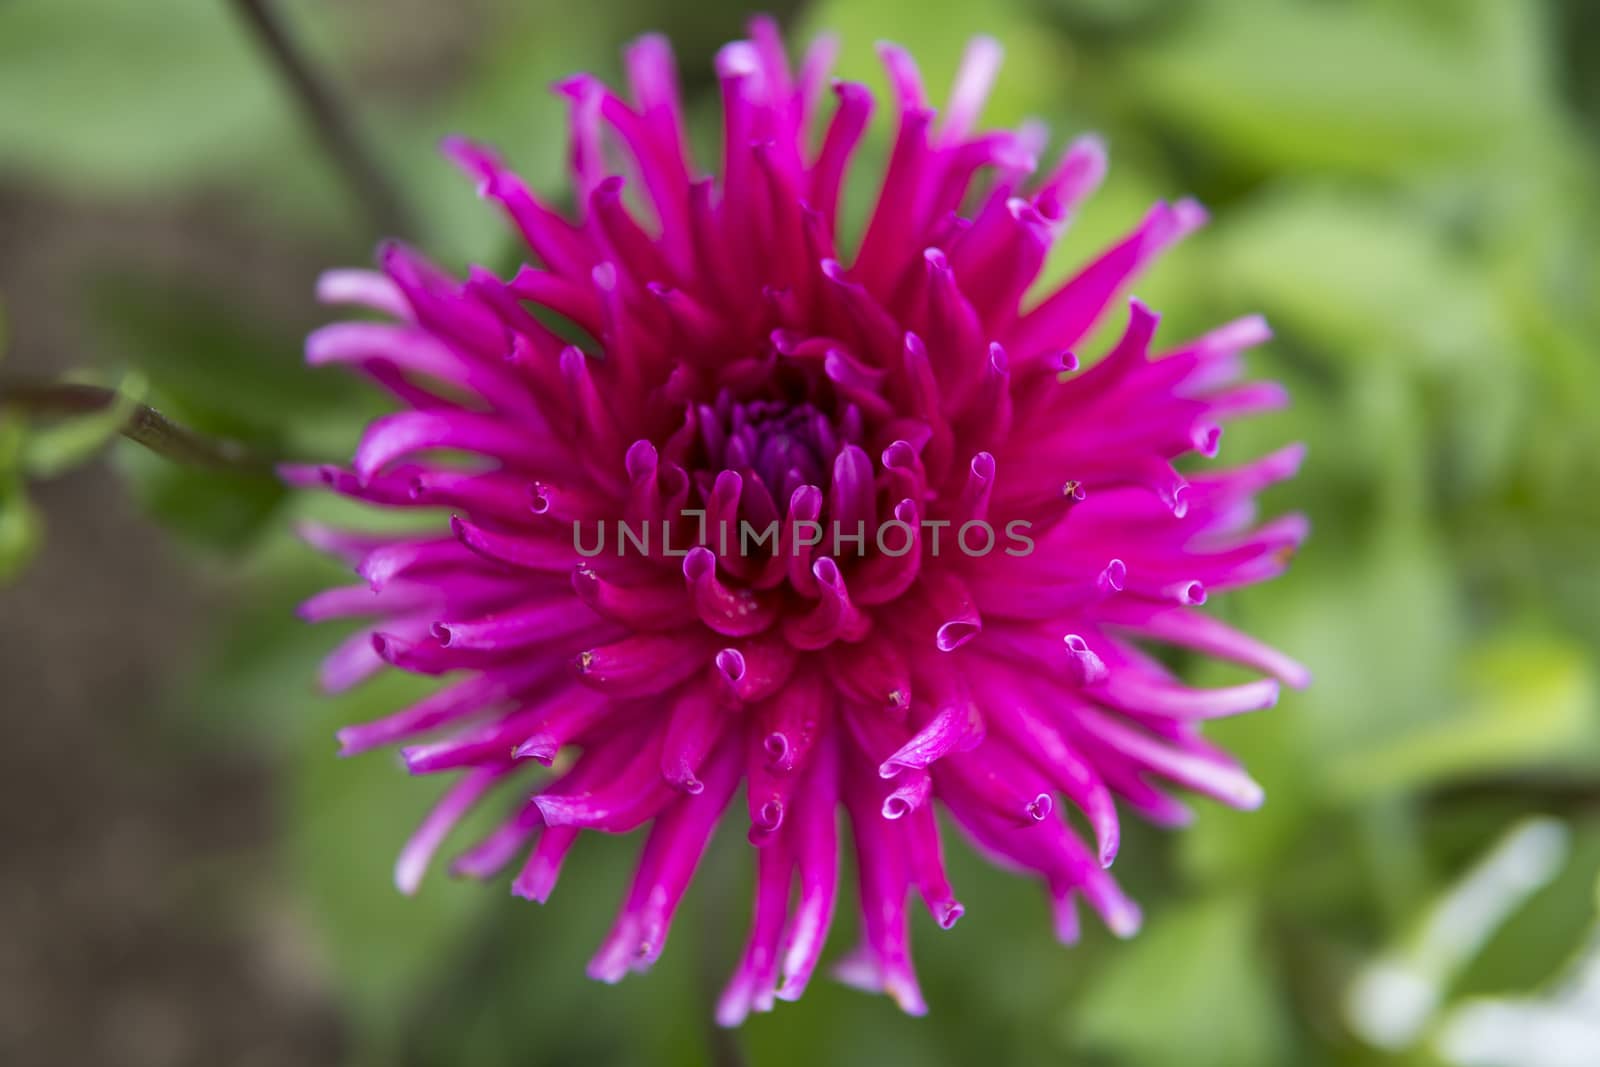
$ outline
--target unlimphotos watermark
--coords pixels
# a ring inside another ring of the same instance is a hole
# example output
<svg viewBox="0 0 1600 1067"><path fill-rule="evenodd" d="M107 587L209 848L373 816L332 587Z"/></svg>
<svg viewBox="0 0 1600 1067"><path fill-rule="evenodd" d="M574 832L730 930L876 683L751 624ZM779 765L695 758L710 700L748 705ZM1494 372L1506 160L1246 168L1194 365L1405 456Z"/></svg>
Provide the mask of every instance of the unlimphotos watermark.
<svg viewBox="0 0 1600 1067"><path fill-rule="evenodd" d="M683 557L696 547L715 548L720 555L754 556L764 554L775 557L817 547L836 558L852 553L861 558L873 550L888 557L901 557L923 546L935 558L952 549L974 559L999 551L1013 557L1029 556L1035 547L1029 520L1011 520L998 532L987 520L973 519L958 524L948 519L921 519L916 524L896 517L880 522L869 532L866 520L859 520L851 527L836 521L827 525L811 520L772 520L761 526L746 520L717 522L715 531L709 528L705 511L685 509L681 518L693 520L698 535L690 537L670 520L597 522L573 521L573 545L578 554L589 559L611 552L618 556L650 554L654 548L667 557Z"/></svg>

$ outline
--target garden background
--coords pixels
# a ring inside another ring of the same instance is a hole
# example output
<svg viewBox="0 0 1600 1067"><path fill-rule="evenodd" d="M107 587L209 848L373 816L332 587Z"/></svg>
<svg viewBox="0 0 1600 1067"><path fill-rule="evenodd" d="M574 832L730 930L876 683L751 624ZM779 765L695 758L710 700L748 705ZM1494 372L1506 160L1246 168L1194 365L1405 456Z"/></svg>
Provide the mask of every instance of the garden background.
<svg viewBox="0 0 1600 1067"><path fill-rule="evenodd" d="M933 1014L920 1020L830 982L729 1034L709 1027L710 1001L741 944L750 894L739 826L728 820L657 970L611 990L581 977L619 899L636 841L585 841L548 907L435 872L414 899L392 890L392 859L439 783L409 779L386 754L336 760L334 727L391 709L409 686L389 677L335 700L314 692L315 663L335 634L297 621L294 603L339 575L293 539L294 520L330 514L328 501L288 494L274 480L170 466L114 435L126 407L68 420L0 411L0 849L0 1059L12 1064L748 1065L1038 1064L1208 1067L1473 1064L1579 1067L1600 1062L1600 655L1600 6L1582 0L825 0L776 10L790 31L842 34L842 72L881 87L871 42L886 37L909 47L940 96L968 35L987 31L1008 49L989 122L1047 119L1058 141L1094 129L1109 140L1113 169L1053 272L1132 225L1152 199L1195 194L1213 217L1138 286L1173 336L1259 309L1277 328L1254 367L1293 390L1292 410L1228 431L1223 457L1249 457L1287 438L1310 444L1304 473L1266 503L1310 513L1315 534L1285 579L1223 598L1220 611L1308 663L1318 680L1271 710L1214 726L1268 790L1263 811L1236 814L1203 801L1188 832L1131 831L1116 872L1147 912L1147 930L1126 944L1091 926L1078 949L1055 945L1036 890L951 848L966 918L950 933L917 916L916 953ZM506 230L435 151L451 130L496 143L545 194L563 191L565 109L546 87L573 69L617 77L619 45L648 28L672 35L700 127L716 114L711 54L748 16L733 3L368 0L270 5L356 120L395 202L359 194L316 136L236 3L214 0L9 0L0 14L0 381L90 381L267 454L343 459L380 401L336 372L305 369L300 339L326 317L311 298L321 268L367 263L378 236L396 230L454 267L515 261Z"/></svg>

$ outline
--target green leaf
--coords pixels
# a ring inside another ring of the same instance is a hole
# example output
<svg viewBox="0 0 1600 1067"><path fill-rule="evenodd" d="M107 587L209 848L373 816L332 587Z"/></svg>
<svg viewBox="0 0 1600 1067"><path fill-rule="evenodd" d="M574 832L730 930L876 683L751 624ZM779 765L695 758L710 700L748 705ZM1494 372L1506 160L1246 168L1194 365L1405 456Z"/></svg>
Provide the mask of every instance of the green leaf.
<svg viewBox="0 0 1600 1067"><path fill-rule="evenodd" d="M1527 439L1525 423L1537 400L1529 362L1507 357L1526 346L1512 317L1509 295L1481 257L1468 250L1447 223L1429 215L1410 199L1321 185L1288 186L1258 198L1233 215L1208 248L1213 276L1230 302L1256 306L1292 337L1306 342L1327 373L1369 391L1399 383L1416 392L1407 415L1439 440L1441 487L1451 497L1492 490L1505 481Z"/></svg>
<svg viewBox="0 0 1600 1067"><path fill-rule="evenodd" d="M1458 997L1488 993L1519 993L1543 987L1556 992L1563 991L1562 971L1582 965L1584 952L1593 950L1592 936L1596 933L1596 903L1590 891L1600 867L1600 826L1591 821L1573 823L1571 855L1558 874L1497 930L1471 964L1459 977L1452 990Z"/></svg>
<svg viewBox="0 0 1600 1067"><path fill-rule="evenodd" d="M1130 60L1124 75L1130 92L1206 148L1262 167L1385 174L1452 161L1470 162L1544 125L1549 101L1540 67L1540 6L1479 0L1448 5L1449 17L1426 11L1427 5L1373 2L1305 4L1274 0L1232 0L1204 5Z"/></svg>
<svg viewBox="0 0 1600 1067"><path fill-rule="evenodd" d="M1146 32L1181 8L1182 0L1045 0L1045 6L1066 26L1080 36L1102 35L1108 37L1116 35Z"/></svg>
<svg viewBox="0 0 1600 1067"><path fill-rule="evenodd" d="M239 440L266 458L347 455L377 394L364 398L353 380L335 370L319 371L303 365L298 331L254 320L194 283L115 276L101 278L89 294L89 311L106 352L127 360L151 381L153 404L173 419L203 433ZM239 548L257 534L286 495L283 485L271 474L180 467L129 448L119 451L142 502L158 519L194 543L224 549Z"/></svg>
<svg viewBox="0 0 1600 1067"><path fill-rule="evenodd" d="M1376 1046L1397 1050L1416 1046L1435 1017L1445 994L1482 953L1485 945L1505 932L1508 923L1534 906L1529 898L1548 890L1568 866L1572 837L1566 824L1544 816L1523 819L1501 833L1493 844L1422 909L1403 921L1404 934L1352 975L1342 998L1346 1019L1353 1032Z"/></svg>
<svg viewBox="0 0 1600 1067"><path fill-rule="evenodd" d="M231 607L211 629L196 669L180 688L177 701L183 712L185 727L214 742L218 740L276 752L297 750L311 732L316 733L309 748L317 752L327 737L316 717L299 713L319 663L342 635L337 624L309 625L296 614L297 605L325 588L358 582L348 565L326 559L291 533L292 519L305 516L309 504L327 505L332 494L295 494L285 504L283 521L274 522L248 556L230 564L230 577L238 582ZM352 526L346 513L338 516ZM317 512L324 519L331 509Z"/></svg>
<svg viewBox="0 0 1600 1067"><path fill-rule="evenodd" d="M0 7L0 101L0 139L7 147L4 164L77 189L147 188L176 179L195 180L267 140L285 138L294 117L265 62L243 31L229 4L208 0L72 0L14 0Z"/></svg>
<svg viewBox="0 0 1600 1067"><path fill-rule="evenodd" d="M42 539L42 519L27 496L21 473L19 459L25 441L23 428L19 421L0 417L0 585L14 579L34 556Z"/></svg>
<svg viewBox="0 0 1600 1067"><path fill-rule="evenodd" d="M638 855L639 838L587 834L567 859L555 897L544 907L505 894L503 884L450 886L482 898L482 919L460 941L439 949L453 963L424 975L410 1009L369 1021L384 1032L373 1044L396 1043L422 1062L487 1067L525 1067L534 1049L541 1062L575 1064L649 1064L664 1067L696 1067L713 1061L706 1048L713 992L733 960L730 956L704 957L708 929L737 937L736 920L728 911L707 911L701 900L708 890L703 871L672 926L666 951L647 973L632 975L615 987L601 987L583 977L583 968L609 927ZM749 847L741 837L726 843L742 851ZM739 1037L727 1035L726 1042L736 1047Z"/></svg>
<svg viewBox="0 0 1600 1067"><path fill-rule="evenodd" d="M379 717L424 693L417 680L391 672L340 700L307 699L283 713L309 717L311 726L292 763L288 799L286 847L291 871L309 906L313 923L341 988L359 1019L370 1020L398 1010L420 981L440 967L448 968L457 944L463 942L473 920L493 897L474 884L449 884L434 876L414 898L401 895L393 886L393 859L446 783L411 779L389 753L339 760L333 734L340 725Z"/></svg>
<svg viewBox="0 0 1600 1067"><path fill-rule="evenodd" d="M28 499L22 477L22 456L26 441L21 421L0 412L0 585L18 576L36 552L42 535L42 523L39 515ZM5 355L7 335L4 304L0 304L0 359Z"/></svg>
<svg viewBox="0 0 1600 1067"><path fill-rule="evenodd" d="M429 686L391 672L340 698L304 701L296 714L310 713L311 725L291 762L285 842L290 873L303 900L363 1055L360 1062L520 1064L536 1046L559 1062L705 1062L698 1043L710 1007L694 975L696 927L692 908L674 927L667 953L650 975L633 979L615 990L603 990L582 979L583 965L601 940L625 888L641 841L588 835L567 860L555 901L547 909L507 894L505 877L488 884L446 877L450 856L488 831L527 797L540 771L493 792L447 841L415 897L396 891L392 873L397 854L445 787L447 775L412 778L390 751L338 759L332 734L338 726L379 717L418 697ZM581 1016L593 1025L571 1026Z"/></svg>
<svg viewBox="0 0 1600 1067"><path fill-rule="evenodd" d="M1463 362L1486 362L1504 350L1509 332L1482 273L1431 224L1429 219L1402 199L1324 185L1290 186L1259 198L1231 216L1216 242L1214 266L1223 284L1264 305L1267 313L1337 349L1353 370L1396 357L1457 372Z"/></svg>
<svg viewBox="0 0 1600 1067"><path fill-rule="evenodd" d="M0 585L16 578L33 558L41 543L43 531L41 518L37 510L22 492L14 490L0 493Z"/></svg>
<svg viewBox="0 0 1600 1067"><path fill-rule="evenodd" d="M126 442L116 451L120 466L131 476L134 492L144 510L191 544L221 551L241 549L258 536L286 498L288 489L270 473L222 471L179 465Z"/></svg>
<svg viewBox="0 0 1600 1067"><path fill-rule="evenodd" d="M1179 842L1184 867L1199 880L1212 885L1271 882L1285 854L1297 845L1314 814L1315 769L1298 694L1290 694L1272 711L1218 722L1207 731L1208 740L1231 752L1263 787L1267 801L1256 811L1239 811L1209 802Z"/></svg>
<svg viewBox="0 0 1600 1067"><path fill-rule="evenodd" d="M1144 1067L1263 1067L1283 1063L1286 1043L1276 978L1261 952L1254 902L1247 896L1213 896L1170 907L1155 916L1147 929L1112 958L1070 1013L1067 1032L1078 1047Z"/></svg>
<svg viewBox="0 0 1600 1067"><path fill-rule="evenodd" d="M358 390L349 376L306 367L301 357L302 341L298 322L287 327L256 318L194 280L118 274L96 278L88 293L88 313L105 350L134 364L168 402L179 404L186 415L203 419L203 429L220 431L228 426L268 428L312 423L345 413Z"/></svg>
<svg viewBox="0 0 1600 1067"><path fill-rule="evenodd" d="M1593 661L1586 650L1562 639L1513 635L1497 638L1475 649L1467 658L1459 688L1464 700L1448 717L1423 724L1342 756L1330 767L1329 780L1336 792L1352 796L1430 785L1466 777L1557 764L1591 770L1600 765L1600 705Z"/></svg>
<svg viewBox="0 0 1600 1067"><path fill-rule="evenodd" d="M1316 755L1316 781L1324 777L1329 761L1346 753L1365 752L1423 723L1448 718L1453 709L1449 688L1459 643L1460 601L1440 543L1422 532L1396 530L1371 547L1348 548L1313 539L1298 559L1292 576L1266 589L1251 592L1250 602L1271 608L1273 641L1304 660L1315 676L1311 688L1286 700L1285 712L1302 715L1307 748Z"/></svg>

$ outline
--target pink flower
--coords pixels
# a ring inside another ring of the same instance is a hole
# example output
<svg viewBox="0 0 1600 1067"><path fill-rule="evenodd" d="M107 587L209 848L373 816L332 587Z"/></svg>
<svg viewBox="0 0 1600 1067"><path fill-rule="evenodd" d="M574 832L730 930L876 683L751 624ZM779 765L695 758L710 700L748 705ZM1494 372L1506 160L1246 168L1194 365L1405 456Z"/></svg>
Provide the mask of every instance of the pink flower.
<svg viewBox="0 0 1600 1067"><path fill-rule="evenodd" d="M722 177L701 177L690 158L669 46L648 36L627 50L628 99L581 75L558 86L571 105L575 219L543 203L487 149L453 140L445 148L527 240L533 262L505 280L479 267L457 282L398 244L380 250L381 273L337 271L322 278L320 296L384 315L319 329L306 344L311 362L349 364L394 394L401 408L370 425L349 469L293 468L286 476L380 506L440 515L426 537L308 530L314 545L348 559L365 583L312 598L305 618L376 617L327 659L322 681L339 691L389 666L450 680L418 705L340 733L345 755L397 742L412 773L451 773L456 782L401 853L395 878L408 893L459 818L493 791L517 804L500 827L455 859L455 871L484 877L520 861L513 892L545 901L580 830L648 831L632 887L589 972L608 983L654 962L712 831L743 785L758 885L747 949L717 1009L725 1025L802 993L817 966L836 907L839 807L847 811L859 879L862 943L835 967L838 977L924 1011L909 953L907 899L913 888L944 928L963 913L944 871L935 799L983 852L1044 884L1061 941L1075 939L1079 896L1120 936L1135 932L1140 915L1107 872L1120 838L1115 801L1164 826L1188 818L1166 783L1249 809L1262 792L1231 758L1201 739L1202 721L1273 705L1277 681L1191 689L1144 649L1167 644L1234 661L1296 686L1307 679L1297 663L1197 610L1208 594L1277 575L1307 531L1299 516L1255 525L1254 493L1296 471L1298 447L1227 469L1181 474L1172 464L1187 453L1216 454L1222 420L1283 404L1277 385L1237 383L1241 351L1268 336L1255 317L1152 354L1155 315L1117 295L1155 256L1204 220L1195 203L1157 204L1134 231L1045 297L1029 295L1050 247L1103 175L1103 146L1085 137L1041 167L1042 130L976 131L975 123L1001 56L991 40L971 44L943 115L931 108L911 58L885 45L898 132L860 247L838 246L841 191L875 102L861 85L828 81L831 41L818 41L792 71L774 23L762 19L716 58L724 112ZM1072 352L1098 322L1128 310L1120 341L1084 371ZM1079 840L1064 805L1082 812L1095 840Z"/></svg>

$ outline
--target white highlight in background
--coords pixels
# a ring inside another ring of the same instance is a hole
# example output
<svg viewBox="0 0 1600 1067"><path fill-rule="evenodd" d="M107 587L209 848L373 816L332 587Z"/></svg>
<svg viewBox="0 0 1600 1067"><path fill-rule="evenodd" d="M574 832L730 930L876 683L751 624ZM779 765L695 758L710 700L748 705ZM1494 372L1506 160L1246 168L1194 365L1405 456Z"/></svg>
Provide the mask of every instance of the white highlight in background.
<svg viewBox="0 0 1600 1067"><path fill-rule="evenodd" d="M1503 837L1480 862L1433 906L1408 948L1382 956L1360 972L1345 996L1345 1016L1353 1032L1374 1046L1394 1050L1414 1045L1432 1018L1447 985L1506 919L1553 879L1567 859L1570 835L1564 824L1552 817L1535 817L1522 822ZM1594 1059L1587 1061L1539 1061L1537 1067L1567 1067L1570 1062L1592 1067ZM1504 1060L1457 1060L1464 1065L1500 1065Z"/></svg>

